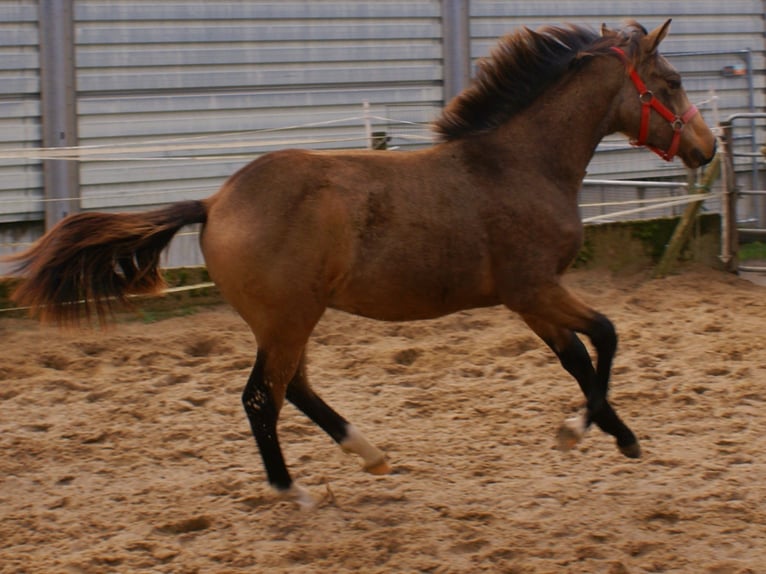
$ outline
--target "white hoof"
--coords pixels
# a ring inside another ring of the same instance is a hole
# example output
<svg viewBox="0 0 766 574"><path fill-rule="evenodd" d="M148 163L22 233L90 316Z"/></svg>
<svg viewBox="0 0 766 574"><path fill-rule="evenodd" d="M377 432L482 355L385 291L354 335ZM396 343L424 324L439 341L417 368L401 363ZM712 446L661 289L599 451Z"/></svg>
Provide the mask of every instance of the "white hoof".
<svg viewBox="0 0 766 574"><path fill-rule="evenodd" d="M302 510L310 510L316 507L317 503L309 491L295 482L293 482L289 489L279 492L284 499L296 502Z"/></svg>
<svg viewBox="0 0 766 574"><path fill-rule="evenodd" d="M348 425L346 438L339 444L344 452L360 456L363 460L363 469L367 472L376 475L388 474L392 471L384 453L376 447L370 444L364 436L352 425Z"/></svg>
<svg viewBox="0 0 766 574"><path fill-rule="evenodd" d="M559 450L566 452L572 449L575 445L581 441L585 434L587 429L586 421L584 415L580 415L565 420L559 428L557 435L557 445Z"/></svg>

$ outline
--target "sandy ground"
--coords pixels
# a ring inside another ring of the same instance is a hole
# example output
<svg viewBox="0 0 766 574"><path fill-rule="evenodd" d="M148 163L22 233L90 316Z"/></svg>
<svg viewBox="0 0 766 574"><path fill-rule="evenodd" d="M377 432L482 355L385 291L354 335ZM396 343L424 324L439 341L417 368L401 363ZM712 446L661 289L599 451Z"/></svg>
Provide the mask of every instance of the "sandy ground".
<svg viewBox="0 0 766 574"><path fill-rule="evenodd" d="M429 322L386 325L329 311L316 331L310 350L310 375L319 393L389 454L395 473L384 477L371 477L290 405L284 409L280 428L283 445L294 475L324 502L310 513L279 499L269 489L239 398L255 352L247 327L224 305L190 315L151 322L125 318L112 330L63 332L21 319L1 319L0 398L0 572L73 573L403 572L608 573L670 572L716 574L766 573L766 287L699 268L662 280L612 276L604 272L576 272L568 283L616 323L621 339L613 377L612 402L641 439L645 458L636 462L621 457L610 438L596 429L570 454L555 450L556 427L582 405L578 388L522 322L500 307L467 312Z"/></svg>

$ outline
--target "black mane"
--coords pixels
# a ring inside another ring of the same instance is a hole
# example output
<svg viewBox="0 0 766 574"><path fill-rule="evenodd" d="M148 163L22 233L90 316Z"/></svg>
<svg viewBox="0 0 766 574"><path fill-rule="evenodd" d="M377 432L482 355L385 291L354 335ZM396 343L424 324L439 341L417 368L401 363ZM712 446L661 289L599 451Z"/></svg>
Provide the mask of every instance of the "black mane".
<svg viewBox="0 0 766 574"><path fill-rule="evenodd" d="M529 105L551 85L571 69L572 63L583 53L594 54L607 52L610 46L626 43L644 28L631 22L629 29L620 34L612 34L603 37L589 28L571 25L561 27L547 26L535 31L525 28L502 38L489 57L479 61L476 76L470 86L452 100L434 124L434 129L442 140L453 140L468 135L487 131L499 125Z"/></svg>

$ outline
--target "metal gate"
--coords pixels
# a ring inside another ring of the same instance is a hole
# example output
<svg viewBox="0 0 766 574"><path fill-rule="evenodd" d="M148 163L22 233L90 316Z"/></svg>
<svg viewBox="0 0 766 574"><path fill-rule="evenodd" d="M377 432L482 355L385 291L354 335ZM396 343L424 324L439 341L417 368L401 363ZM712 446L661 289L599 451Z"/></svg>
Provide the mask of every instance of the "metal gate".
<svg viewBox="0 0 766 574"><path fill-rule="evenodd" d="M759 171L764 162L766 147L759 147L756 135L766 127L766 113L742 113L731 115L721 123L723 148L721 152L723 156L724 197L722 204L722 219L723 223L721 259L728 270L746 272L766 273L766 265L740 265L739 260L739 246L742 239L766 238L766 190L762 189Z"/></svg>

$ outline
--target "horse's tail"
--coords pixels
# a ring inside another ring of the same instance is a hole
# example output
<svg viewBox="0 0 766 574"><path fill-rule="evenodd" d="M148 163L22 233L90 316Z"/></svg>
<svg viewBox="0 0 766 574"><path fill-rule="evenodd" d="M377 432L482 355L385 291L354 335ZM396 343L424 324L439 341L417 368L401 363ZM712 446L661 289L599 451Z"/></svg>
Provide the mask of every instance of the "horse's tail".
<svg viewBox="0 0 766 574"><path fill-rule="evenodd" d="M205 222L207 218L207 204L203 201L184 201L144 213L82 213L69 216L61 221L25 252L10 256L7 260L15 263L22 280L11 297L18 305L30 307L32 314L39 315L43 320L77 324L83 312L88 320L95 313L103 324L116 302L126 303L130 295L156 293L164 288L165 282L159 270L160 255L175 234L185 225Z"/></svg>

